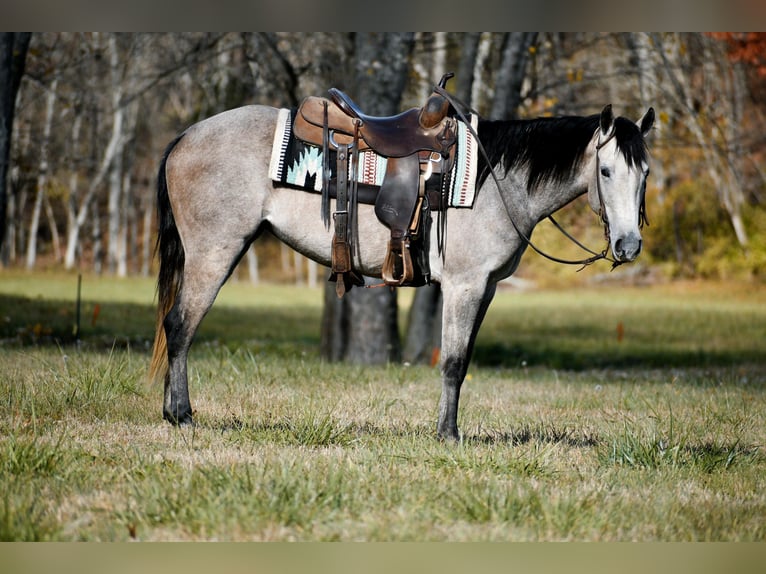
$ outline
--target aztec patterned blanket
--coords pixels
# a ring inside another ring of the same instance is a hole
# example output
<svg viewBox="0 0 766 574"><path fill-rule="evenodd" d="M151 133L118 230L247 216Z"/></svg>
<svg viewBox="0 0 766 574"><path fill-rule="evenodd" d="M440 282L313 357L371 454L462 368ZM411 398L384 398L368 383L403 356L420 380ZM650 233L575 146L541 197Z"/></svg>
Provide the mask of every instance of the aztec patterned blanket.
<svg viewBox="0 0 766 574"><path fill-rule="evenodd" d="M299 187L316 192L321 192L322 148L306 144L293 136L292 129L295 110L281 109L278 116L268 176L274 181ZM473 135L462 122L458 122L458 135L456 157L447 182L449 207L472 207L475 196L475 189L477 165L477 147ZM385 173L387 159L369 150L359 153L359 168L357 172L357 179L360 183L377 186L382 184ZM331 150L330 167L335 178L335 152Z"/></svg>

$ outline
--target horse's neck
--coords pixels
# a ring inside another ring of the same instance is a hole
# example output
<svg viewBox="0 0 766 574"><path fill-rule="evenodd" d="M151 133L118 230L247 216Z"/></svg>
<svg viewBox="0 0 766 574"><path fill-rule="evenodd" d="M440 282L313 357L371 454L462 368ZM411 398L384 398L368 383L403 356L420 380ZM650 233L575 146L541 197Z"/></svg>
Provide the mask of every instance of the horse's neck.
<svg viewBox="0 0 766 574"><path fill-rule="evenodd" d="M571 177L561 181L550 181L541 183L537 189L528 192L530 196L530 209L534 211L533 216L540 220L549 216L587 192L589 183L595 169L595 153L588 151L580 164L579 168L572 173Z"/></svg>

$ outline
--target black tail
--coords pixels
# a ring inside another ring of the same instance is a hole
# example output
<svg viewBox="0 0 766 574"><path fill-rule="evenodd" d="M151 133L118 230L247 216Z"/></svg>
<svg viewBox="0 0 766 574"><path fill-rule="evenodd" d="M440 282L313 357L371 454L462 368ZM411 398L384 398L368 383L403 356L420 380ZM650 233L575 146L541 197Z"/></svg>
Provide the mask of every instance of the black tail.
<svg viewBox="0 0 766 574"><path fill-rule="evenodd" d="M183 136L183 133L170 143L166 149L159 168L157 198L158 232L155 252L159 259L159 270L157 286L157 296L158 300L156 330L149 377L152 382L164 379L167 371L167 344L163 323L166 316L174 304L177 294L180 289L185 260L183 246L176 225L169 198L166 175L166 166L169 155Z"/></svg>

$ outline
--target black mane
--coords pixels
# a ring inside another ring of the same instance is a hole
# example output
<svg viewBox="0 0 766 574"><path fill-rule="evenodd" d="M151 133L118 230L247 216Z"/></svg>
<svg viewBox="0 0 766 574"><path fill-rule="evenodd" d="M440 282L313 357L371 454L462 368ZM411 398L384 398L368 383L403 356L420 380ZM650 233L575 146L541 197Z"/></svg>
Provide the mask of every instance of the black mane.
<svg viewBox="0 0 766 574"><path fill-rule="evenodd" d="M478 135L489 157L490 165L495 169L501 162L505 172L519 168L526 168L528 172L527 189L532 190L544 182L560 183L570 178L579 167L588 144L599 124L599 114L588 116L568 116L527 120L494 121L479 120ZM647 157L646 145L637 124L619 116L615 121L617 145L630 165L640 165ZM485 158L480 154L478 166L478 187L482 185L489 175Z"/></svg>

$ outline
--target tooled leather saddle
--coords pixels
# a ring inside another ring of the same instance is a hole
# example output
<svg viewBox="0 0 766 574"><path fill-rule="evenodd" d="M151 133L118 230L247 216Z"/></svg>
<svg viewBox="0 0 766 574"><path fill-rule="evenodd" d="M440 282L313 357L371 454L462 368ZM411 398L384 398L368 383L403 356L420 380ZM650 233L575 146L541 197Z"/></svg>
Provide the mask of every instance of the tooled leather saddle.
<svg viewBox="0 0 766 574"><path fill-rule="evenodd" d="M445 174L449 172L457 136L457 120L450 112L450 102L435 89L421 108L413 108L396 115L383 117L366 115L349 96L335 88L328 90L329 98L307 97L297 110L293 127L294 135L306 143L322 147L322 218L327 228L334 221L334 236L332 242L332 281L336 281L336 292L339 298L354 285L361 285L365 282L353 268L352 251L359 238L355 235L358 194L356 171L359 166L359 153L370 150L387 159L384 178L374 201L374 210L379 220L390 229L390 238L381 274L385 283L392 286L423 284L424 270L416 271L411 251L414 241L426 241L425 258L419 267L427 266L427 236L429 232L431 206L424 182L435 172ZM329 150L336 151L336 180L330 181ZM438 85L442 92L453 73L443 75ZM332 187L336 201L335 211L330 214L330 191Z"/></svg>

